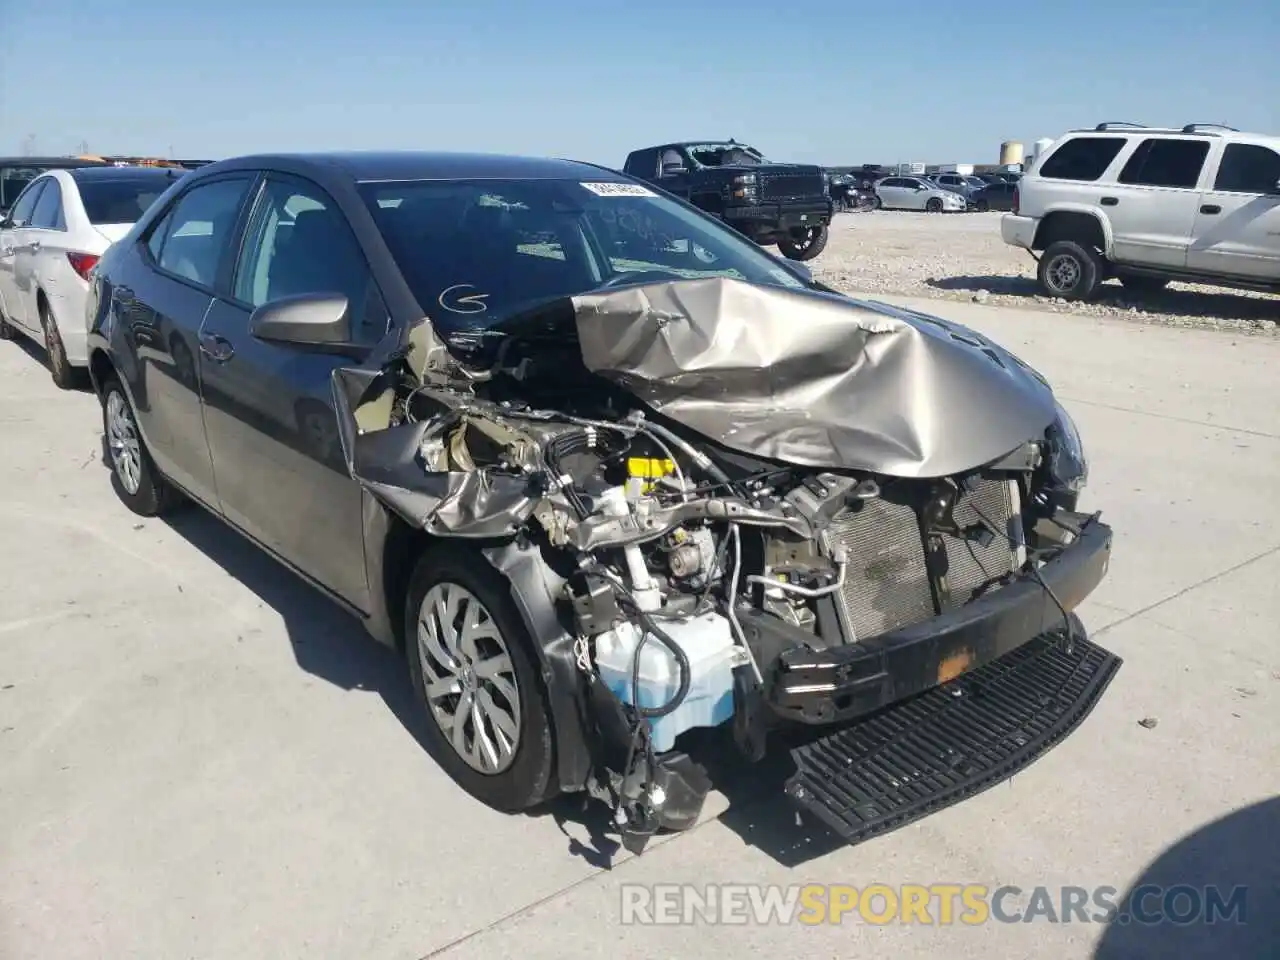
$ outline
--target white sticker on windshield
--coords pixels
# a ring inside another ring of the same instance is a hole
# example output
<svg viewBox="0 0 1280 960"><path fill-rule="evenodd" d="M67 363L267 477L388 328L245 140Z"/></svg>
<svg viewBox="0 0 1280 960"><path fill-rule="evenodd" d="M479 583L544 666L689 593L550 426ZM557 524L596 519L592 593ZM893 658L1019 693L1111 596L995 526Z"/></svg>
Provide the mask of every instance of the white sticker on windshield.
<svg viewBox="0 0 1280 960"><path fill-rule="evenodd" d="M605 197L653 197L657 195L648 188L639 184L616 182L582 182L581 185L598 196Z"/></svg>

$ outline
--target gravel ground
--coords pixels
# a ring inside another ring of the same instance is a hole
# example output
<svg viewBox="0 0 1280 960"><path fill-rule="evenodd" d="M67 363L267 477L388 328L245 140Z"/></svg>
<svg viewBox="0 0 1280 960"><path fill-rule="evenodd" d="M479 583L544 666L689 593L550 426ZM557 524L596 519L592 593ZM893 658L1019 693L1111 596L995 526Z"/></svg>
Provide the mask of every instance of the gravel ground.
<svg viewBox="0 0 1280 960"><path fill-rule="evenodd" d="M1203 285L1175 284L1155 295L1138 296L1114 281L1105 284L1095 302L1073 303L1039 296L1035 284L1035 261L1025 252L1004 244L1000 235L999 212L940 215L895 211L837 215L826 250L809 264L816 277L844 291L877 294L886 293L1042 308L1048 311L1124 318L1138 322L1223 329L1234 332L1277 335L1280 318L1280 297Z"/></svg>

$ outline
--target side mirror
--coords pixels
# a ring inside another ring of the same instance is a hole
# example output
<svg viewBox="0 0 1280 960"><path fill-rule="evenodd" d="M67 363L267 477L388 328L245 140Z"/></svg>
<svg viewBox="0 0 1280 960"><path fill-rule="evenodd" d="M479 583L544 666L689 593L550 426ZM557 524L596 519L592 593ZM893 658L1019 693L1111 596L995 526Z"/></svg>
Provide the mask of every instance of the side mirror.
<svg viewBox="0 0 1280 960"><path fill-rule="evenodd" d="M683 164L675 162L670 162L661 164L660 176L671 176L683 174L687 172Z"/></svg>
<svg viewBox="0 0 1280 960"><path fill-rule="evenodd" d="M253 311L249 323L250 334L260 340L328 353L362 357L369 353L370 347L352 342L348 298L341 294L325 293L321 294L305 294L280 298L264 304Z"/></svg>
<svg viewBox="0 0 1280 960"><path fill-rule="evenodd" d="M8 210L0 210L0 229L11 229L15 226L14 222L10 219Z"/></svg>

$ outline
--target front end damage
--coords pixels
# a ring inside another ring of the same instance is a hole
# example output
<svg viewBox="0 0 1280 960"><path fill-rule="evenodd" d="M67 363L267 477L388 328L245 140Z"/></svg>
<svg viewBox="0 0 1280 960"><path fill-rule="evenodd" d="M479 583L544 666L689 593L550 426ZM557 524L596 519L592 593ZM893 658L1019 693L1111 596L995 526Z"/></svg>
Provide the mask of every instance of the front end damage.
<svg viewBox="0 0 1280 960"><path fill-rule="evenodd" d="M407 524L481 553L506 577L548 681L562 789L584 788L611 805L625 841L636 850L657 830L692 825L711 783L676 741L693 727L725 727L746 758L760 759L775 728L831 727L827 737L797 748L791 799L854 841L907 821L1005 775L1079 723L1119 662L1090 644L1071 612L1106 575L1112 531L1097 518L1074 509L1088 470L1074 425L1040 375L972 330L921 315L840 297L713 279L649 284L536 305L498 327L443 345L426 322L374 365L334 373L343 445L351 475ZM956 711L977 697L981 716ZM848 737L877 724L880 738Z"/></svg>

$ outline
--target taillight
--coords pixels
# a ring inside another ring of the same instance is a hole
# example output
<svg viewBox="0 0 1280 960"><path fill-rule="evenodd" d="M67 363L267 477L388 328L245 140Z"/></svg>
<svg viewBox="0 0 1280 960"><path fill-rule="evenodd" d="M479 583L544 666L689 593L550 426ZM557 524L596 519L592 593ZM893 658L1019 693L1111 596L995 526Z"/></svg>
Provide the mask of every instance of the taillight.
<svg viewBox="0 0 1280 960"><path fill-rule="evenodd" d="M1020 198L1019 193L1019 189L1016 185L1012 197L1012 203L1011 210L1014 215L1018 215L1019 211Z"/></svg>
<svg viewBox="0 0 1280 960"><path fill-rule="evenodd" d="M79 276L87 281L89 278L89 273L92 269L99 261L100 257L93 254L74 252L68 252L67 257L72 267Z"/></svg>

